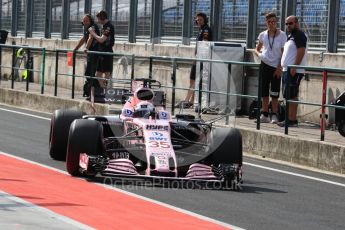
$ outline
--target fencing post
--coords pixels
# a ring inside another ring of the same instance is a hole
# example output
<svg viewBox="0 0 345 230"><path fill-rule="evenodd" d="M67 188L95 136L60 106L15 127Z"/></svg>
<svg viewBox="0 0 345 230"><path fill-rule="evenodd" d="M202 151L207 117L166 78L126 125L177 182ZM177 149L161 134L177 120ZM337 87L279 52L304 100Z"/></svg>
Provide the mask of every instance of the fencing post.
<svg viewBox="0 0 345 230"><path fill-rule="evenodd" d="M58 66L59 60L58 62L59 56L59 52L60 51L56 50L56 55L55 59L56 57L55 64L55 75L54 90L54 96L57 96L57 92L58 78Z"/></svg>
<svg viewBox="0 0 345 230"><path fill-rule="evenodd" d="M262 75L261 70L262 72L261 64L259 68L258 85L258 92L257 111L256 118L257 120L256 125L256 129L259 130L260 130L260 118L261 114L262 100L262 77L261 77Z"/></svg>
<svg viewBox="0 0 345 230"><path fill-rule="evenodd" d="M203 70L203 63L201 60L200 64L199 79L198 91L199 89L198 94L198 118L201 119L201 115L202 107L201 109L202 103L202 86ZM195 92L194 90L194 94L195 96Z"/></svg>
<svg viewBox="0 0 345 230"><path fill-rule="evenodd" d="M286 102L285 117L285 129L284 133L287 135L288 134L289 118L289 107L290 101L289 103L290 97L290 87L291 77L290 72L291 68L289 67L288 66L287 73L287 80L285 88L286 93L285 97Z"/></svg>
<svg viewBox="0 0 345 230"><path fill-rule="evenodd" d="M45 62L46 54L46 50L44 47L42 50L42 63L41 78L41 94L44 94L45 77Z"/></svg>
<svg viewBox="0 0 345 230"><path fill-rule="evenodd" d="M225 124L228 125L229 125L229 118L231 110L230 107L231 106L230 103L230 91L231 85L230 87L231 80L230 82L231 76L231 64L228 64L228 70L227 87L226 103L225 114L227 115L226 117ZM237 103L235 103L236 105L237 108ZM236 100L237 102L237 97ZM236 112L236 107L235 110Z"/></svg>
<svg viewBox="0 0 345 230"><path fill-rule="evenodd" d="M152 79L152 75L153 63L153 58L151 55L149 58L149 79Z"/></svg>
<svg viewBox="0 0 345 230"><path fill-rule="evenodd" d="M134 70L135 66L135 55L133 54L131 59L132 59L131 63L132 61L131 72L131 80L134 80L134 74L135 68Z"/></svg>
<svg viewBox="0 0 345 230"><path fill-rule="evenodd" d="M14 71L15 63L16 54L15 47L13 47L12 50L12 64L11 79L11 89L14 89L14 82L15 78L14 74L15 75Z"/></svg>
<svg viewBox="0 0 345 230"><path fill-rule="evenodd" d="M0 43L0 83L1 85L2 75L2 47Z"/></svg>
<svg viewBox="0 0 345 230"><path fill-rule="evenodd" d="M29 84L30 78L32 73L31 68L29 69L30 66L29 63L31 60L30 61L31 55L30 49L28 49L27 54L27 60L25 64L24 62L24 71L26 71L26 91L29 91ZM33 66L32 67L33 69Z"/></svg>
<svg viewBox="0 0 345 230"><path fill-rule="evenodd" d="M176 70L177 66L176 64L176 60L177 59L173 58L173 65L172 80L171 78L172 82L172 87L173 85L172 92L172 106L171 111L172 115L174 115L175 101L176 99L175 98L176 88L175 90L176 84Z"/></svg>
<svg viewBox="0 0 345 230"><path fill-rule="evenodd" d="M131 60L132 63L131 68L131 76L130 87L131 91L133 88L132 86L135 74L134 72L135 70L135 65L134 67L135 63L134 65L135 61L135 56L136 55L132 54L131 58L132 62Z"/></svg>
<svg viewBox="0 0 345 230"><path fill-rule="evenodd" d="M325 137L325 123L326 125L325 116L325 108L326 100L327 82L327 72L328 71L324 70L322 76L323 87L322 90L322 100L321 111L322 113L320 119L320 123L321 137L321 141L324 141Z"/></svg>
<svg viewBox="0 0 345 230"><path fill-rule="evenodd" d="M72 70L72 99L74 99L75 95L75 72L76 56L76 51L73 51L73 62L72 67L73 65Z"/></svg>

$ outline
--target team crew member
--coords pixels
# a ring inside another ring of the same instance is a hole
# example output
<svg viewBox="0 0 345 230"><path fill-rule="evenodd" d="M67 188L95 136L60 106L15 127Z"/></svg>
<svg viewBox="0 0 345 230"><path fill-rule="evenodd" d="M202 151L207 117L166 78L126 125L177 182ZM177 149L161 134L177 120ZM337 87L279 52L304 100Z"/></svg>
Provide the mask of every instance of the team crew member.
<svg viewBox="0 0 345 230"><path fill-rule="evenodd" d="M92 28L95 32L95 34L100 35L100 32L98 27L94 22L93 17L89 14L85 14L82 19L83 31L83 37L81 37L76 46L73 50L74 51L78 50L82 45L85 45L85 51L89 50L90 51L98 51L98 45L96 40L91 36L89 32L89 28ZM87 62L85 71L84 75L87 77L86 81L84 85L84 89L83 96L87 97L90 96L90 92L91 86L99 87L99 84L97 80L89 78L90 77L94 77L95 75L96 69L96 65L98 57L96 54L87 54Z"/></svg>
<svg viewBox="0 0 345 230"><path fill-rule="evenodd" d="M287 38L285 33L277 28L277 18L275 13L269 13L265 15L265 18L267 29L259 34L258 39L258 43L255 51L261 60L260 69L260 77L262 80L262 107L260 119L260 122L265 123L278 123L277 111L278 113L278 100L280 92L281 73L281 58L283 51L284 46ZM269 108L269 95L272 99L272 111L271 118L270 120L268 110Z"/></svg>
<svg viewBox="0 0 345 230"><path fill-rule="evenodd" d="M106 12L102 10L96 15L98 22L98 23L102 25L101 34L101 36L97 35L93 29L91 27L89 30L90 34L96 39L99 44L99 51L112 53L115 39L115 31L114 27L111 22L111 21L108 20L108 17ZM99 55L98 62L97 61L96 77L101 78L103 77L103 73L105 78L110 78L113 68L113 56L111 55ZM106 88L107 84L107 81L101 80L99 80L100 86L104 88Z"/></svg>
<svg viewBox="0 0 345 230"><path fill-rule="evenodd" d="M292 67L288 73L288 65L307 65L307 38L304 32L299 29L299 25L298 18L292 15L286 18L285 23L287 30L289 34L285 45L284 50L281 61L281 65L283 69L283 88L284 96L286 99L288 77L290 76L290 99L294 100L298 100L299 86L302 78L303 78L305 71L304 69L293 69ZM297 115L297 108L298 104L294 103L289 103L289 113L287 118L289 126L298 126ZM285 121L277 123L280 126L285 126Z"/></svg>
<svg viewBox="0 0 345 230"><path fill-rule="evenodd" d="M199 27L199 32L196 38L196 41L211 41L213 40L212 35L212 31L208 24L208 19L205 13L198 13L196 16L195 22ZM196 74L196 63L194 62L191 69L189 86L190 90L188 90L185 100L180 102L175 105L175 107L181 107L188 108L192 106L194 101L194 93ZM197 53L197 47L196 45L195 54L196 55Z"/></svg>

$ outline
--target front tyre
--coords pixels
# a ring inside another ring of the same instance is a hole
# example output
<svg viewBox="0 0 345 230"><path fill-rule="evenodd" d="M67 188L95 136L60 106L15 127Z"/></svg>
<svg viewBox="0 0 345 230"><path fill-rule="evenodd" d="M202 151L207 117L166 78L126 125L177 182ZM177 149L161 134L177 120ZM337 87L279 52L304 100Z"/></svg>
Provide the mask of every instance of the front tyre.
<svg viewBox="0 0 345 230"><path fill-rule="evenodd" d="M67 147L66 168L68 173L73 176L77 176L80 175L80 167L79 165L80 153L84 153L88 155L98 155L102 154L103 148L103 127L98 121L92 120L82 119L78 119L72 122L70 129Z"/></svg>
<svg viewBox="0 0 345 230"><path fill-rule="evenodd" d="M239 130L234 128L218 128L213 130L210 134L209 147L209 155L207 159L207 163L213 166L213 171L218 178L222 179L223 182L222 187L226 189L240 190L240 184L243 183L242 178L242 167L243 159L242 140L242 136Z"/></svg>
<svg viewBox="0 0 345 230"><path fill-rule="evenodd" d="M213 165L226 164L237 164L242 167L243 156L242 143L242 136L239 130L234 128L215 128L210 134L208 153L210 154L208 157L208 162Z"/></svg>

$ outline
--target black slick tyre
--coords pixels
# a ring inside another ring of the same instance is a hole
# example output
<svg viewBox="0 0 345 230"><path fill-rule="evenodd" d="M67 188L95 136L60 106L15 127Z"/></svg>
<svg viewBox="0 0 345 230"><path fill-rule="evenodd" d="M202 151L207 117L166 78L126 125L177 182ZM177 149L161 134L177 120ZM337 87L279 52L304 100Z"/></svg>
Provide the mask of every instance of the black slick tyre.
<svg viewBox="0 0 345 230"><path fill-rule="evenodd" d="M102 154L103 146L103 127L98 121L92 120L82 119L78 119L73 121L70 127L68 142L67 146L66 167L68 173L73 176L80 176L80 167L79 165L80 153L85 153L88 155L98 155Z"/></svg>
<svg viewBox="0 0 345 230"><path fill-rule="evenodd" d="M217 166L220 164L237 164L242 167L243 156L242 143L242 136L238 129L232 128L215 128L210 134L209 146L208 153L210 154L207 161L211 164Z"/></svg>
<svg viewBox="0 0 345 230"><path fill-rule="evenodd" d="M70 125L75 119L80 119L85 113L81 111L67 110L56 110L53 114L51 120L49 140L49 153L51 157L56 160L65 160L66 156L66 150L67 146L68 136Z"/></svg>

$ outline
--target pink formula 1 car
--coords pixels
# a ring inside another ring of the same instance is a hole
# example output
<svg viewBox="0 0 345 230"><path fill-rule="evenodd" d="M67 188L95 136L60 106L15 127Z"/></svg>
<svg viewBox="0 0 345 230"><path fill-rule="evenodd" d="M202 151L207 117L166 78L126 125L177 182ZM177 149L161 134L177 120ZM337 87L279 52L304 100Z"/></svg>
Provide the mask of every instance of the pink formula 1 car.
<svg viewBox="0 0 345 230"><path fill-rule="evenodd" d="M154 99L155 93L152 86L160 86L159 82L149 79L137 79L133 82L138 86L121 110L121 114L102 116L84 114L78 111L64 110L56 110L52 117L49 144L51 158L59 160L65 160L68 173L74 176L86 175L99 177L124 178L160 179L186 181L195 181L208 183L217 182L224 187L238 189L242 179L242 138L240 132L234 128L217 128L191 115L185 114L179 114L173 117L165 109L165 99L157 104Z"/></svg>

